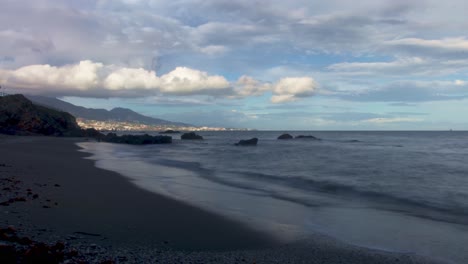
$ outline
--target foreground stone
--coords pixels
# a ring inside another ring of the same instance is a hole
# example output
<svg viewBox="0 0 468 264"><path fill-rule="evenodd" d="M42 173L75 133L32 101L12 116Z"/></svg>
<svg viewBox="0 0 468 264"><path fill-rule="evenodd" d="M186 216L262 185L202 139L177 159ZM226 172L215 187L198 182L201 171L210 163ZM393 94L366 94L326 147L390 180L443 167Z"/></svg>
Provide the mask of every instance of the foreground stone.
<svg viewBox="0 0 468 264"><path fill-rule="evenodd" d="M292 138L294 137L289 134L286 133L281 135L276 139L294 139Z"/></svg>
<svg viewBox="0 0 468 264"><path fill-rule="evenodd" d="M203 140L203 137L199 135L198 135L194 132L190 132L188 133L184 133L181 137L182 140Z"/></svg>
<svg viewBox="0 0 468 264"><path fill-rule="evenodd" d="M253 139L245 140L241 140L237 143L234 145L239 146L256 146L258 141L258 138L251 138Z"/></svg>

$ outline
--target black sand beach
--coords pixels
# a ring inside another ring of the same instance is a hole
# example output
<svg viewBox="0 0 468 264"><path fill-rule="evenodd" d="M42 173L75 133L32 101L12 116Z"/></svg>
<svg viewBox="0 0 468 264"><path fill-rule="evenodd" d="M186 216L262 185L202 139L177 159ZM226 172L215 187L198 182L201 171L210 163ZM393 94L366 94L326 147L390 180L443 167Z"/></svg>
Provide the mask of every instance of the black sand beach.
<svg viewBox="0 0 468 264"><path fill-rule="evenodd" d="M51 243L58 241L65 241L67 245L83 249L88 247L102 249L101 253L92 252L85 256L95 261L102 260L102 256L122 262L139 263L143 262L182 263L239 263L243 262L252 263L433 263L428 260L411 254L399 254L376 251L342 244L331 239L317 236L306 242L282 245L271 236L251 229L239 223L205 211L138 188L121 175L94 167L92 160L83 159L88 155L80 152L75 144L78 140L66 138L0 136L0 177L2 181L0 203L13 198L24 197L26 201L17 200L0 207L0 227L12 226L21 233L35 240Z"/></svg>

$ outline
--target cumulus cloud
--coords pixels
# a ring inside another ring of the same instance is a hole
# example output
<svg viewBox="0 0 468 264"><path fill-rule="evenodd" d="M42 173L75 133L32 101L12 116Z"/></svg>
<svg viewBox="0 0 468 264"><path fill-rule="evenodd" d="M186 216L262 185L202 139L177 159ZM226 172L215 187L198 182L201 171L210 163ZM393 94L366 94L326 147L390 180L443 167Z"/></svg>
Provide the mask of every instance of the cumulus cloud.
<svg viewBox="0 0 468 264"><path fill-rule="evenodd" d="M202 95L221 96L229 98L243 98L251 96L259 96L269 92L273 94L271 101L275 103L294 101L300 98L311 96L317 87L317 83L311 77L292 77L284 78L273 84L262 82L246 75L242 76L235 82L231 83L221 75L211 75L206 72L186 67L177 67L168 73L158 76L155 71L151 71L141 68L133 68L111 65L86 60L78 63L57 67L46 64L25 66L14 70L0 70L0 82L6 86L30 93L45 94L57 96L74 96L72 95L107 97L140 97L157 94L178 95Z"/></svg>
<svg viewBox="0 0 468 264"><path fill-rule="evenodd" d="M234 85L235 89L235 93L231 98L244 98L250 96L259 96L268 92L272 94L270 101L275 104L296 101L299 99L312 96L318 87L317 81L309 77L285 77L274 83L270 83L262 82L246 75L240 77Z"/></svg>
<svg viewBox="0 0 468 264"><path fill-rule="evenodd" d="M164 93L177 95L218 93L220 91L227 91L230 87L229 83L223 76L211 75L205 72L184 67L178 67L172 71L161 76L157 76L155 72L146 70L142 68L133 68L121 67L114 65L106 65L87 60L75 64L58 67L47 65L33 65L27 66L14 70L4 70L0 72L0 77L4 85L20 89L26 89L30 92L34 92L38 93L43 92L54 93L57 95L72 95L78 90L93 97L95 91L105 92L108 96L112 96L114 91L127 90L134 91L133 96L137 97L143 95L147 92L154 93Z"/></svg>
<svg viewBox="0 0 468 264"><path fill-rule="evenodd" d="M282 103L286 102L295 101L300 98L312 96L314 92L318 86L316 82L312 78L308 77L286 77L288 78L283 78L273 85L273 95L270 102L277 103Z"/></svg>
<svg viewBox="0 0 468 264"><path fill-rule="evenodd" d="M262 82L251 77L246 75L242 75L237 81L234 85L235 87L235 95L232 97L237 97L242 98L250 96L259 96L265 93L266 92L271 90L271 84Z"/></svg>
<svg viewBox="0 0 468 264"><path fill-rule="evenodd" d="M218 75L212 76L205 72L191 69L186 67L178 67L172 71L167 74L161 76L161 86L160 84L161 91L167 93L182 94L201 93L206 91L208 92L212 91L223 90L229 88L229 82L223 77Z"/></svg>

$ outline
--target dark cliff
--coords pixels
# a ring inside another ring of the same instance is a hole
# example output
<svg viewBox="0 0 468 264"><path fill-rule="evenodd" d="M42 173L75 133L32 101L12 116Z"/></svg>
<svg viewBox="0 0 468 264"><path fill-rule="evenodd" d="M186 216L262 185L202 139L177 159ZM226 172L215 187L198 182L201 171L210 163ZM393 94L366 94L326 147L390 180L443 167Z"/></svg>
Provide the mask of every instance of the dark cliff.
<svg viewBox="0 0 468 264"><path fill-rule="evenodd" d="M18 135L37 135L60 136L79 136L82 132L75 119L71 114L41 106L33 104L33 103L21 94L0 97L0 133Z"/></svg>

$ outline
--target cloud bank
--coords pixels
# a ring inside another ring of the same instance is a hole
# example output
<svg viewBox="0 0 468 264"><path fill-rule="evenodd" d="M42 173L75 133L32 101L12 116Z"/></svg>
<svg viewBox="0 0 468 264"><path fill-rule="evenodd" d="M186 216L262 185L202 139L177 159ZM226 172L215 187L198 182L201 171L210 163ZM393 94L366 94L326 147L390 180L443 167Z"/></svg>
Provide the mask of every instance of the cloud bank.
<svg viewBox="0 0 468 264"><path fill-rule="evenodd" d="M295 101L301 98L312 96L314 91L317 87L317 83L310 77L291 77L283 78L273 84L261 82L249 76L241 76L235 83L230 83L225 77L218 75L210 75L206 72L185 67L177 67L168 73L158 76L155 71L151 71L141 68L132 68L114 65L108 65L88 60L73 64L66 65L59 67L48 65L32 65L19 68L15 70L0 70L0 81L6 86L32 93L39 94L43 93L56 96L69 96L77 95L85 97L111 97L115 96L134 97L143 97L156 94L177 95L201 95L220 96L228 98L243 98L251 96L259 96L268 92L272 93L271 102L278 103Z"/></svg>

